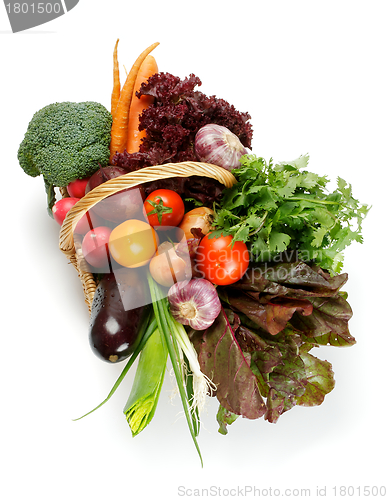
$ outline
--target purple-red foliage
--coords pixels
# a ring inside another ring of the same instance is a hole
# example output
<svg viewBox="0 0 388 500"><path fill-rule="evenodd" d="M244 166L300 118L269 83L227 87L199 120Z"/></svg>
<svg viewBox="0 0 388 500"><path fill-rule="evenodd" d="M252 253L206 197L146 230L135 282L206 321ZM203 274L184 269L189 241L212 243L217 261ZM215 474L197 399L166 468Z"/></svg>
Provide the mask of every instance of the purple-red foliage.
<svg viewBox="0 0 388 500"><path fill-rule="evenodd" d="M250 148L252 137L252 127L248 120L252 117L247 113L242 113L236 110L234 106L225 101L214 96L209 97L194 88L201 85L201 80L193 74L183 80L169 73L158 73L142 84L137 96L148 95L154 97L154 103L143 112L140 118L139 130L146 130L146 135L142 141L139 152L130 154L126 152L114 156L112 163L132 171L143 167L171 162L193 161L197 160L194 150L194 140L196 132L203 126L209 123L215 123L226 127L239 137L243 145Z"/></svg>

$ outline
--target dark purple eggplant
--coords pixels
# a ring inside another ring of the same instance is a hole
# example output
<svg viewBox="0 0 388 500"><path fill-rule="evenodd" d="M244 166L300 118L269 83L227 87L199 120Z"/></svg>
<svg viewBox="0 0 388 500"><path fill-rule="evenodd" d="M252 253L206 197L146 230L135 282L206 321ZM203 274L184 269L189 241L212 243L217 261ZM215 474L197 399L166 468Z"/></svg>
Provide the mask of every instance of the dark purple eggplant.
<svg viewBox="0 0 388 500"><path fill-rule="evenodd" d="M135 349L140 341L139 335L142 324L150 313L149 301L145 287L147 283L135 269L123 269L110 274L105 275L98 284L93 300L89 328L89 339L92 350L101 359L113 363L126 359Z"/></svg>

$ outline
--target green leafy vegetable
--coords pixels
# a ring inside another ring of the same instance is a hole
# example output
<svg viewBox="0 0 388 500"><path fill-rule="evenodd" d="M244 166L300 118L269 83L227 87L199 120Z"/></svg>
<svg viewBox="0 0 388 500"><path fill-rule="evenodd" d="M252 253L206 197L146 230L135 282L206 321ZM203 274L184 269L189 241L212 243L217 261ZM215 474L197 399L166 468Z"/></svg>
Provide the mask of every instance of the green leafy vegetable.
<svg viewBox="0 0 388 500"><path fill-rule="evenodd" d="M269 301L261 303L247 295L242 295L238 292L231 291L228 297L228 301L230 305L244 314L261 328L262 328L272 335L276 335L284 329L293 316L295 312L299 311L302 316L311 314L313 310L312 304L308 300L298 299L277 299L277 301Z"/></svg>
<svg viewBox="0 0 388 500"><path fill-rule="evenodd" d="M214 383L218 388L214 392L221 404L226 410L250 419L257 419L265 413L265 405L258 388L256 378L250 368L249 364L236 340L226 314L223 309L218 317L210 328L204 331L199 331L192 336L193 343L197 350L201 369Z"/></svg>
<svg viewBox="0 0 388 500"><path fill-rule="evenodd" d="M297 399L297 404L304 406L312 406L319 405L323 402L325 395L333 389L335 384L333 371L330 363L326 361L323 361L315 357L308 353L302 353L301 358L304 363L306 371L307 379L305 383L306 388L304 394Z"/></svg>
<svg viewBox="0 0 388 500"><path fill-rule="evenodd" d="M341 288L347 281L347 273L332 276L317 266L301 262L281 262L273 265L266 263L258 265L234 284L217 288L223 307L219 316L210 328L204 331L190 333L202 370L217 386L215 393L220 405L217 417L220 434L226 434L228 426L239 416L256 419L262 416L271 423L277 422L281 415L297 405L308 406L320 405L326 396L334 387L334 374L330 364L315 357L308 351L321 345L346 346L354 345L355 340L349 333L348 322L352 315L352 311Z"/></svg>
<svg viewBox="0 0 388 500"><path fill-rule="evenodd" d="M261 380L261 388L267 398L267 411L265 415L265 419L273 423L277 421L281 414L295 406L296 402L296 397L302 396L305 391L306 376L305 367L302 359L299 354L298 338L286 332L276 341L268 340L264 340L264 343L275 348L278 353L277 358L272 358L278 362L272 365L268 371L268 365L262 362L265 361L260 350L252 353L252 359L257 377Z"/></svg>
<svg viewBox="0 0 388 500"><path fill-rule="evenodd" d="M258 265L235 284L225 287L219 287L219 293L222 299L231 307L253 322L255 328L259 328L272 335L276 335L288 326L302 333L304 342L317 345L329 344L338 346L355 344L355 340L349 333L348 323L352 315L352 310L340 288L347 282L347 273L331 276L316 265L312 267L303 262L290 263L264 264Z"/></svg>
<svg viewBox="0 0 388 500"><path fill-rule="evenodd" d="M328 178L305 170L308 164L309 157L305 155L294 161L273 165L272 160L267 163L263 158L252 155L245 155L241 160L241 167L233 171L238 181L233 187L225 190L220 203L216 207L216 216L212 236L233 235L233 242L242 241L248 244L252 262L262 262L270 260L282 252L296 252L298 260L309 261L313 260L323 268L334 274L341 270L343 257L342 252L353 240L362 243L361 226L369 208L353 197L351 186L338 176L337 187L331 194L327 190Z"/></svg>
<svg viewBox="0 0 388 500"><path fill-rule="evenodd" d="M228 431L227 430L227 425L231 425L239 416L230 411L226 410L222 405L219 405L219 409L217 413L217 421L219 424L219 428L218 432L221 434L226 435Z"/></svg>
<svg viewBox="0 0 388 500"><path fill-rule="evenodd" d="M291 321L292 326L296 329L304 333L303 341L314 343L320 345L330 345L339 346L352 345L356 342L349 332L348 322L352 316L352 311L349 304L341 294L332 297L317 297L309 299L313 306L313 312L308 318L296 313Z"/></svg>
<svg viewBox="0 0 388 500"><path fill-rule="evenodd" d="M203 466L202 458L197 439L199 428L197 420L198 416L194 402L189 399L192 392L195 392L194 385L191 391L191 383L188 390L185 381L185 376L180 349L182 349L178 340L183 341L182 336L187 336L182 325L176 322L169 311L167 298L164 297L159 287L154 281L149 273L147 276L151 294L154 313L159 330L167 347L168 354L170 358L177 383L180 396L184 412L191 436ZM186 356L190 358L191 353L189 349L183 352Z"/></svg>
<svg viewBox="0 0 388 500"><path fill-rule="evenodd" d="M150 422L154 416L165 374L167 361L167 348L163 338L160 334L159 329L155 330L144 347L140 355L139 361L130 395L124 409L124 413L134 436L140 433Z"/></svg>

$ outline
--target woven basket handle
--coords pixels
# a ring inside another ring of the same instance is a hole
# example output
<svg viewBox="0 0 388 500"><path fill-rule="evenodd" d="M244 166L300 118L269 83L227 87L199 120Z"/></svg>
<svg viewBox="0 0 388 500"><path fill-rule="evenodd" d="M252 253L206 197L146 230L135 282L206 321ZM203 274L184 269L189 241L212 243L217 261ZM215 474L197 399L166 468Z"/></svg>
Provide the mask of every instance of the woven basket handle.
<svg viewBox="0 0 388 500"><path fill-rule="evenodd" d="M62 252L70 258L75 252L73 233L73 229L85 213L100 201L120 191L145 183L158 180L177 177L201 176L215 179L227 187L231 187L236 181L235 177L230 172L223 168L211 164L199 162L183 162L179 163L169 163L158 166L145 167L141 169L104 182L92 190L76 203L68 213L61 227L59 241L59 247Z"/></svg>

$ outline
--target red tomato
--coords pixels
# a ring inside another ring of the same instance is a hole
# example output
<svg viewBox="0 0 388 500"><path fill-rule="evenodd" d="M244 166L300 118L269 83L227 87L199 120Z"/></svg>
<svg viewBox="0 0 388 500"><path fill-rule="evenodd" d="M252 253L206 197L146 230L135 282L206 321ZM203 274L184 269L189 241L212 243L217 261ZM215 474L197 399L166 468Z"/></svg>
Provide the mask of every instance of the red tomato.
<svg viewBox="0 0 388 500"><path fill-rule="evenodd" d="M222 236L218 238L210 238L210 233L201 240L196 253L196 268L202 276L214 284L219 285L229 285L236 282L242 277L247 269L249 262L249 254L246 244L240 241L234 243L233 248L231 244L232 240L232 236Z"/></svg>
<svg viewBox="0 0 388 500"><path fill-rule="evenodd" d="M55 203L52 209L53 216L55 221L61 226L66 216L69 211L79 200L78 198L70 197L66 197L59 200ZM88 212L80 219L80 220L77 224L74 232L80 234L85 234L96 225L94 217L93 222Z"/></svg>
<svg viewBox="0 0 388 500"><path fill-rule="evenodd" d="M158 229L178 226L183 218L185 209L183 201L179 194L174 191L166 189L159 189L152 192L145 200L144 205L149 224L155 228Z"/></svg>
<svg viewBox="0 0 388 500"><path fill-rule="evenodd" d="M89 176L88 178L82 179L77 179L69 183L67 187L67 190L70 196L70 197L81 198L85 196L85 192L86 186L89 180Z"/></svg>
<svg viewBox="0 0 388 500"><path fill-rule="evenodd" d="M101 268L110 266L108 258L109 250L108 246L111 229L104 226L100 226L88 231L85 235L82 242L82 252L85 259L90 265L96 268Z"/></svg>

